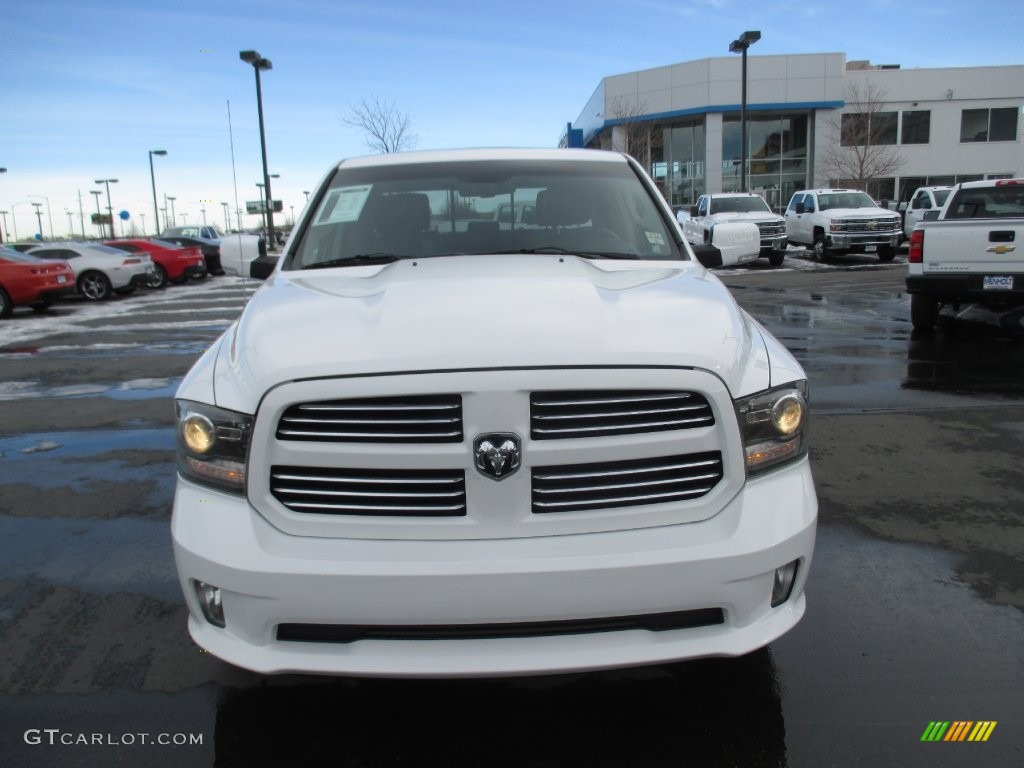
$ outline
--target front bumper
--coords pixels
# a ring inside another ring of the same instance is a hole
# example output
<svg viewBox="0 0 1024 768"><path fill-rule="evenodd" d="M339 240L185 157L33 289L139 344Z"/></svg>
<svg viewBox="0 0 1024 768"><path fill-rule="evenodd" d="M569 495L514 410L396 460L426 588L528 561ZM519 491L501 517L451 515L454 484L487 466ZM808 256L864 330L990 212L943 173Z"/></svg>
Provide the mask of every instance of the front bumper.
<svg viewBox="0 0 1024 768"><path fill-rule="evenodd" d="M779 235L761 238L760 245L762 253L785 251L788 246L788 240L786 235L783 233Z"/></svg>
<svg viewBox="0 0 1024 768"><path fill-rule="evenodd" d="M895 248L899 245L901 238L901 232L893 232L867 233L841 233L828 235L828 247L840 250L870 246L885 246Z"/></svg>
<svg viewBox="0 0 1024 768"><path fill-rule="evenodd" d="M178 477L172 524L175 559L190 615L189 631L198 645L231 663L262 673L300 672L368 676L433 677L518 675L604 669L711 656L738 656L764 646L797 624L805 609L803 590L814 547L817 503L807 458L747 482L717 515L699 522L613 532L489 540L363 540L286 535L266 522L245 499L202 488ZM580 620L721 608L725 622L708 626L660 631L638 629L543 636L421 640L365 639L352 642L279 641L276 628L282 624L389 626L447 626ZM195 593L193 579L220 587L227 627L220 629L204 619ZM774 609L770 605L775 568L798 561L796 580L790 598Z"/></svg>

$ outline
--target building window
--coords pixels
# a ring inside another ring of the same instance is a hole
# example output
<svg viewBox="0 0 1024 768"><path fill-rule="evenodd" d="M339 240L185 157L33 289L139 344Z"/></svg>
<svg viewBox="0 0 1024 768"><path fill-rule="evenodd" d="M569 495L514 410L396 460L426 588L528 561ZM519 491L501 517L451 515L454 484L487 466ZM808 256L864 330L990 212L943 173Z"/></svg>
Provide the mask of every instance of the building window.
<svg viewBox="0 0 1024 768"><path fill-rule="evenodd" d="M893 145L897 143L898 112L876 112L874 113L850 113L841 115L841 146L847 147L875 145Z"/></svg>
<svg viewBox="0 0 1024 768"><path fill-rule="evenodd" d="M926 110L920 111L903 111L902 116L902 125L901 144L929 144L930 132L930 111Z"/></svg>
<svg viewBox="0 0 1024 768"><path fill-rule="evenodd" d="M808 153L808 115L804 113L774 114L748 114L748 150L747 154L749 190L760 194L774 211L783 209L794 192L807 187ZM741 126L738 114L731 114L723 116L722 150L722 192L738 191L740 187L739 175L741 147Z"/></svg>
<svg viewBox="0 0 1024 768"><path fill-rule="evenodd" d="M971 109L962 111L960 142L1016 141L1017 137L1018 108Z"/></svg>
<svg viewBox="0 0 1024 768"><path fill-rule="evenodd" d="M704 123L700 122L675 125L664 130L663 141L665 152L663 159L665 170L664 177L659 179L671 204L676 205L692 205L700 195L705 192L705 140Z"/></svg>

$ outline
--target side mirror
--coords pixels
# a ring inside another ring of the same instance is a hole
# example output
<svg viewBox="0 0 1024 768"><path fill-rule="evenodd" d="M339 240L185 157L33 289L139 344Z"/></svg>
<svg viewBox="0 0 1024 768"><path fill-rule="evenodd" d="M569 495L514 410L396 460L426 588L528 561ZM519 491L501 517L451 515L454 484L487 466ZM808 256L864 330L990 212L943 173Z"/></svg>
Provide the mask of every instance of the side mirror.
<svg viewBox="0 0 1024 768"><path fill-rule="evenodd" d="M264 280L268 278L273 272L276 267L279 257L276 253L273 255L261 255L250 263L250 277L257 279Z"/></svg>
<svg viewBox="0 0 1024 768"><path fill-rule="evenodd" d="M698 215L698 206L696 205L692 205L689 209L689 213L690 217L697 217Z"/></svg>
<svg viewBox="0 0 1024 768"><path fill-rule="evenodd" d="M796 204L795 209L797 214L803 214L805 211L805 206L803 202L800 202Z"/></svg>
<svg viewBox="0 0 1024 768"><path fill-rule="evenodd" d="M925 212L923 218L924 221L933 221L938 220L939 215L940 211L933 209Z"/></svg>
<svg viewBox="0 0 1024 768"><path fill-rule="evenodd" d="M721 252L717 247L709 244L702 244L700 245L691 245L691 248L700 263L706 268L714 268L723 266L723 260Z"/></svg>

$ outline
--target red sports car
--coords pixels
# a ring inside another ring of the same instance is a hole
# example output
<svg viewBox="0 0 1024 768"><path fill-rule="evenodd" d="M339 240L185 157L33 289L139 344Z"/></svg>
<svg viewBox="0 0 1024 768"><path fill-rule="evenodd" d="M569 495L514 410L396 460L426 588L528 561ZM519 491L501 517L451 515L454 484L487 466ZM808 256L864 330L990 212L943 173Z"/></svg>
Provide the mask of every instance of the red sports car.
<svg viewBox="0 0 1024 768"><path fill-rule="evenodd" d="M156 268L157 277L149 284L150 288L163 288L167 282L180 283L190 278L203 279L207 274L206 262L199 247L185 247L159 239L120 239L103 241L105 245L111 246L128 252L149 254Z"/></svg>
<svg viewBox="0 0 1024 768"><path fill-rule="evenodd" d="M75 293L75 276L69 264L62 260L46 260L27 255L7 247L0 247L0 318L10 316L15 306L28 306L37 311L45 310L60 295Z"/></svg>

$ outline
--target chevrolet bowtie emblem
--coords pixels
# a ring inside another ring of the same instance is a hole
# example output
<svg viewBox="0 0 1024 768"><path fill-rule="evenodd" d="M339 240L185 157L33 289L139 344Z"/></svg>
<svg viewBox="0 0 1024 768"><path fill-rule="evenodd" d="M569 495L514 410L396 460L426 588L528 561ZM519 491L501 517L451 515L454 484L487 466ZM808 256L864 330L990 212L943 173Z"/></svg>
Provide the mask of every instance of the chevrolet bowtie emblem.
<svg viewBox="0 0 1024 768"><path fill-rule="evenodd" d="M994 245L996 246L991 246L986 249L986 252L989 252L1001 255L1015 250L1015 246L999 245Z"/></svg>

